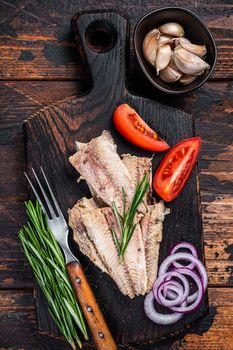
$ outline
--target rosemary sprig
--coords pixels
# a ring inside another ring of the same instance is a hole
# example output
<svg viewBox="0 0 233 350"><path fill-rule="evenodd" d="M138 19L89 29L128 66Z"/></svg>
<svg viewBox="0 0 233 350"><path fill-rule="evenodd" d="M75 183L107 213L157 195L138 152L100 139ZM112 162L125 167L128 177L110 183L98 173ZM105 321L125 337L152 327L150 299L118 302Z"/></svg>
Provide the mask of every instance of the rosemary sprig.
<svg viewBox="0 0 233 350"><path fill-rule="evenodd" d="M123 259L125 251L134 232L136 225L134 221L136 213L138 207L142 201L149 187L149 179L147 173L137 185L134 194L130 207L126 210L126 194L124 188L122 188L123 206L123 213L121 216L114 202L112 202L112 207L117 223L119 229L121 233L121 239L119 240L113 227L112 228L112 236L118 252L118 254L121 260Z"/></svg>
<svg viewBox="0 0 233 350"><path fill-rule="evenodd" d="M43 213L40 205L37 200L35 206L31 201L25 202L28 219L28 223L19 230L19 237L22 244L23 250L30 264L37 281L47 299L49 306L49 311L54 320L61 332L73 348L76 349L75 341L79 345L77 346L82 347L80 337L77 333L76 328L78 328L84 339L88 338L86 327L81 309L77 301L68 276L64 258L61 249L48 226L46 217Z"/></svg>

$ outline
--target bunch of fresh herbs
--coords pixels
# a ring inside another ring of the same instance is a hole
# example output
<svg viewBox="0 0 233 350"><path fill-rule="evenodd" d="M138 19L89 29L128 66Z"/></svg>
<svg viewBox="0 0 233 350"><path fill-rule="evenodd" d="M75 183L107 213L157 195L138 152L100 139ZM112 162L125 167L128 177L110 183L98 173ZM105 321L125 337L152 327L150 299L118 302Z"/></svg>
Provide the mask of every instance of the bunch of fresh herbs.
<svg viewBox="0 0 233 350"><path fill-rule="evenodd" d="M80 307L77 301L68 276L65 261L61 249L48 226L46 217L43 213L40 205L37 200L35 206L30 200L25 204L28 218L28 224L23 226L19 232L19 237L21 241L24 252L30 264L37 281L47 299L50 313L61 332L73 348L76 349L75 342L81 347L82 345L80 338L80 333L86 340L88 337L83 315ZM76 330L77 326L79 330L79 335Z"/></svg>

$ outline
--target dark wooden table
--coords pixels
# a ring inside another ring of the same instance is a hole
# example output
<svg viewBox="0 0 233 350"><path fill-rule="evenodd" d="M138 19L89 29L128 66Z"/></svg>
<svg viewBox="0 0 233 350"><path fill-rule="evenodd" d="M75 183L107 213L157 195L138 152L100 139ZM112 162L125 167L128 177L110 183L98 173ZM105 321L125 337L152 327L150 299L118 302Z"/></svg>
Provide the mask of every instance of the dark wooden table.
<svg viewBox="0 0 233 350"><path fill-rule="evenodd" d="M113 8L118 9L131 16L132 27L143 14L154 8L164 6L164 1L83 1L60 0L56 1L10 0L0 0L0 161L0 290L0 350L11 349L17 350L70 349L62 340L39 334L36 330L36 313L34 301L34 281L29 267L22 253L17 236L18 229L25 221L24 202L28 197L27 187L23 176L24 164L24 149L22 123L25 118L45 105L83 91L83 72L70 29L70 19L80 9ZM217 68L211 80L197 91L178 97L168 97L156 92L143 78L135 61L131 62L129 85L133 90L177 107L193 114L196 122L196 132L203 138L203 142L199 164L201 171L201 190L206 259L209 281L210 314L191 329L190 333L155 345L147 346L146 349L170 350L174 349L199 350L207 348L213 350L233 350L233 167L233 4L231 0L217 1L196 0L193 5L189 0L177 1L167 0L166 5L181 5L195 11L207 22L217 42L219 57ZM131 350L140 349L135 345ZM136 76L141 81L134 81Z"/></svg>

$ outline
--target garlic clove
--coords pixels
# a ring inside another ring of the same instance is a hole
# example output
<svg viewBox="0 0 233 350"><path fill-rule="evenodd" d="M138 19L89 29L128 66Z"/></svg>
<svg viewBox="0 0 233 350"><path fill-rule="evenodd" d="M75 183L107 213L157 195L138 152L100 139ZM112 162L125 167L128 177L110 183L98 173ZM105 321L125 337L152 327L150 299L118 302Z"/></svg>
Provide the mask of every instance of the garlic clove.
<svg viewBox="0 0 233 350"><path fill-rule="evenodd" d="M209 64L196 55L178 46L174 51L173 56L174 62L178 69L182 72L189 75L195 75L206 69L210 68Z"/></svg>
<svg viewBox="0 0 233 350"><path fill-rule="evenodd" d="M158 47L156 59L156 63L155 65L157 73L157 75L158 75L160 71L166 68L170 61L172 54L172 50L170 46L171 45L163 45L165 46Z"/></svg>
<svg viewBox="0 0 233 350"><path fill-rule="evenodd" d="M170 60L169 65L169 66L174 69L178 71L178 69L174 61L174 56L173 58L174 52L173 50Z"/></svg>
<svg viewBox="0 0 233 350"><path fill-rule="evenodd" d="M195 74L192 75L199 76L201 75L204 74L205 70L202 70L200 71Z"/></svg>
<svg viewBox="0 0 233 350"><path fill-rule="evenodd" d="M179 37L184 35L185 34L184 29L180 24L173 22L169 22L159 27L159 31L164 34L169 35L175 37Z"/></svg>
<svg viewBox="0 0 233 350"><path fill-rule="evenodd" d="M178 81L182 76L182 73L174 69L169 65L167 67L159 72L159 75L160 79L164 81L164 82L171 83Z"/></svg>
<svg viewBox="0 0 233 350"><path fill-rule="evenodd" d="M171 46L173 48L175 43L174 42L173 38L171 37L173 36L165 35L160 35L158 45L159 46L167 45L167 44Z"/></svg>
<svg viewBox="0 0 233 350"><path fill-rule="evenodd" d="M173 40L175 43L175 47L179 46L180 44L180 40L181 38L184 39L183 42L191 43L190 40L187 39L187 38L180 36L182 37L177 38L173 38Z"/></svg>
<svg viewBox="0 0 233 350"><path fill-rule="evenodd" d="M196 75L188 75L184 74L180 79L179 82L183 85L187 85L194 81L197 77Z"/></svg>
<svg viewBox="0 0 233 350"><path fill-rule="evenodd" d="M161 33L157 30L159 29L154 29L149 32L148 32L143 41L142 48L144 56L148 63L149 63L154 66L156 59L157 50L158 46L158 42L160 34Z"/></svg>
<svg viewBox="0 0 233 350"><path fill-rule="evenodd" d="M185 49L190 52L202 58L203 57L206 55L207 50L205 45L200 45L192 44L188 39L184 38L180 37L182 38L177 39L179 40L179 44Z"/></svg>

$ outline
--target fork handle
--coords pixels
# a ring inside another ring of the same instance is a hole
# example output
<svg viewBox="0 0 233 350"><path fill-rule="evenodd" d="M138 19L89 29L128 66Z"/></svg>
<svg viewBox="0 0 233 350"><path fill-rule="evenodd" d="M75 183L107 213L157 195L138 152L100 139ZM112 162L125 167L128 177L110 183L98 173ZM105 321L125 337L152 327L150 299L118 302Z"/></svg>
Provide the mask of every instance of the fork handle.
<svg viewBox="0 0 233 350"><path fill-rule="evenodd" d="M116 350L117 347L108 327L101 311L98 305L94 295L86 278L84 271L81 266L78 262L72 262L67 265L67 271L71 280L76 296L79 301L91 332L98 350Z"/></svg>

